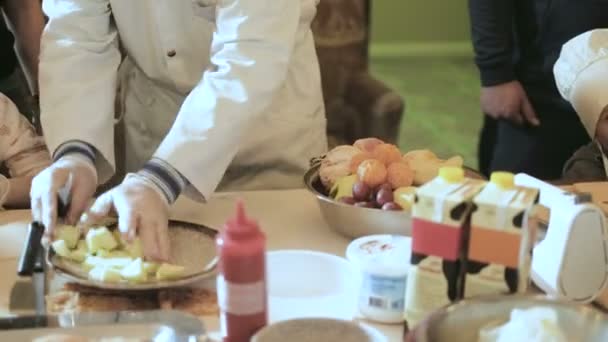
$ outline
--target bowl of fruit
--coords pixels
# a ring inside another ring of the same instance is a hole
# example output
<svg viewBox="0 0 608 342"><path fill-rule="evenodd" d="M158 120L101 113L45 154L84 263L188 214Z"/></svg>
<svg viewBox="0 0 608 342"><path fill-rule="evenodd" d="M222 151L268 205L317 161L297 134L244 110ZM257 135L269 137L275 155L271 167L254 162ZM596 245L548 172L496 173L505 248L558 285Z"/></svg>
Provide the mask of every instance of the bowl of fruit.
<svg viewBox="0 0 608 342"><path fill-rule="evenodd" d="M323 156L312 160L310 168L304 176L306 187L316 198L322 214L332 229L345 236L355 238L368 235L383 234L410 235L411 229L411 207L415 198L416 189L437 176L439 168L446 166L463 166L463 159L459 156L454 156L448 159L441 159L429 150L415 150L403 154L398 147L375 138L358 139L353 145L337 146ZM464 167L468 178L484 178L477 171Z"/></svg>

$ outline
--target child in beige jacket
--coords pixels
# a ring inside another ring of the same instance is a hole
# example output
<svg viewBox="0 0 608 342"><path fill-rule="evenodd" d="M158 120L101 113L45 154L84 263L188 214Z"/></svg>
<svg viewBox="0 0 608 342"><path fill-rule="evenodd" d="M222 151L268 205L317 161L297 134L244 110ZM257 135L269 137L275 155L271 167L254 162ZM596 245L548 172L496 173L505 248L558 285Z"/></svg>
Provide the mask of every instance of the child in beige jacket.
<svg viewBox="0 0 608 342"><path fill-rule="evenodd" d="M12 101L0 92L0 160L4 165L8 178L0 173L0 207L27 207L29 203L29 195L32 178L40 171L50 164L50 156L43 139L35 133L34 129L25 117L21 115Z"/></svg>

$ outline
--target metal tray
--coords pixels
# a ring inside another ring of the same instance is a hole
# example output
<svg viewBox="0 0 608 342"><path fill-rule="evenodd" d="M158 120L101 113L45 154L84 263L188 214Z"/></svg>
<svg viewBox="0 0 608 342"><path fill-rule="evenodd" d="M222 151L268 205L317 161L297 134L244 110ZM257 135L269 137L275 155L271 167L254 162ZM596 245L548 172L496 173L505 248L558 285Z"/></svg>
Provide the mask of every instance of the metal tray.
<svg viewBox="0 0 608 342"><path fill-rule="evenodd" d="M186 222L170 220L169 225L169 235L171 242L171 256L170 261L175 264L185 266L186 270L183 278L167 281L152 281L141 283L131 283L125 282L109 283L91 280L86 272L82 270L78 263L57 256L51 248L46 249L46 261L49 270L69 281L82 285L107 290L150 290L186 286L215 275L215 270L217 263L217 258L215 242L216 231L205 226ZM107 228L115 229L117 225L111 225Z"/></svg>
<svg viewBox="0 0 608 342"><path fill-rule="evenodd" d="M5 341L32 341L38 338L47 337L51 335L63 335L74 336L86 340L110 339L124 341L204 341L206 332L203 324L197 317L174 311L158 311L134 312L129 311L119 312L104 312L35 316L25 316L0 319L0 340Z"/></svg>

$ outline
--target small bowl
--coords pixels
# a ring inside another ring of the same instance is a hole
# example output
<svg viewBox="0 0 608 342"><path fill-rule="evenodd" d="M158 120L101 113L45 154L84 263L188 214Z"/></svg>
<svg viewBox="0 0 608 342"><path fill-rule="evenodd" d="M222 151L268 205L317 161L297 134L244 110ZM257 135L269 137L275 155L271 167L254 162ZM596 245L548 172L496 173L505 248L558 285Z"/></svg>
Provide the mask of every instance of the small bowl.
<svg viewBox="0 0 608 342"><path fill-rule="evenodd" d="M357 274L355 269L346 259L330 254L301 250L285 250L267 252L267 270L269 313L270 322L299 318L328 318L350 320L356 315L357 305Z"/></svg>
<svg viewBox="0 0 608 342"><path fill-rule="evenodd" d="M569 341L584 341L593 342L608 341L608 316L591 306L555 300L542 296L520 295L503 295L501 296L488 296L464 300L438 310L431 314L407 334L405 341L428 342L477 341L481 329L489 324L501 322L506 323L509 319L512 310L516 308L527 308L540 307L551 308L556 312L559 326L566 335Z"/></svg>
<svg viewBox="0 0 608 342"><path fill-rule="evenodd" d="M379 209L357 207L338 202L328 196L327 191L320 180L319 173L320 164L316 163L305 173L304 178L305 186L316 198L321 212L325 220L333 230L344 236L351 238L357 238L369 235L379 235L383 234L411 236L411 211L386 211ZM483 176L471 169L465 167L465 172L466 176L472 178L483 179Z"/></svg>

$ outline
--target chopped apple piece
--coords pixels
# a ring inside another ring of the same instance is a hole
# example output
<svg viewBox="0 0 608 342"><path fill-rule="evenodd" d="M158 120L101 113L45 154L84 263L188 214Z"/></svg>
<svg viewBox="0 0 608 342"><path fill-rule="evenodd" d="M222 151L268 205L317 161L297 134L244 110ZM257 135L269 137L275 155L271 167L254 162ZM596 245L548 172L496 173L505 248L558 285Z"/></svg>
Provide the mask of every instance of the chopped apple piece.
<svg viewBox="0 0 608 342"><path fill-rule="evenodd" d="M109 251L102 249L98 251L96 255L99 257L106 258L131 258L131 256L125 251L119 250Z"/></svg>
<svg viewBox="0 0 608 342"><path fill-rule="evenodd" d="M83 264L86 267L90 269L95 267L100 266L111 268L120 269L124 268L132 262L132 258L103 258L95 256L90 256L89 254L86 258Z"/></svg>
<svg viewBox="0 0 608 342"><path fill-rule="evenodd" d="M156 273L160 265L158 263L150 262L144 262L143 266L145 271L150 274Z"/></svg>
<svg viewBox="0 0 608 342"><path fill-rule="evenodd" d="M62 257L69 257L70 253L70 251L65 240L56 240L52 243L52 247L56 254Z"/></svg>
<svg viewBox="0 0 608 342"><path fill-rule="evenodd" d="M129 281L134 282L142 282L146 281L147 277L147 273L145 271L143 266L143 262L141 258L134 259L135 260L125 267L124 267L120 273L123 278Z"/></svg>
<svg viewBox="0 0 608 342"><path fill-rule="evenodd" d="M139 238L135 238L133 242L129 243L125 241L125 251L133 258L144 258L143 249L141 241Z"/></svg>
<svg viewBox="0 0 608 342"><path fill-rule="evenodd" d="M101 266L97 266L89 271L89 278L93 280L104 282L121 282L121 275L119 271L115 269L108 267Z"/></svg>
<svg viewBox="0 0 608 342"><path fill-rule="evenodd" d="M74 226L66 225L62 225L64 226L59 227L57 231L57 240L64 240L68 248L72 249L76 247L78 242L80 238L80 229Z"/></svg>
<svg viewBox="0 0 608 342"><path fill-rule="evenodd" d="M87 252L83 250L79 249L74 249L76 250L72 250L67 258L76 262L81 263L85 260L87 256Z"/></svg>
<svg viewBox="0 0 608 342"><path fill-rule="evenodd" d="M89 230L86 236L86 241L88 249L91 253L95 253L102 249L107 250L111 250L117 247L118 244L111 232L105 227L100 227L98 228L93 228Z"/></svg>
<svg viewBox="0 0 608 342"><path fill-rule="evenodd" d="M120 247L124 246L124 242L121 234L119 230L118 229L114 229L113 231L112 229L112 234L117 242L119 246Z"/></svg>
<svg viewBox="0 0 608 342"><path fill-rule="evenodd" d="M77 250L82 250L88 253L88 248L85 240L79 240L76 247Z"/></svg>
<svg viewBox="0 0 608 342"><path fill-rule="evenodd" d="M156 280L168 280L180 278L183 274L185 270L185 267L171 264L165 263L161 264L156 273Z"/></svg>

